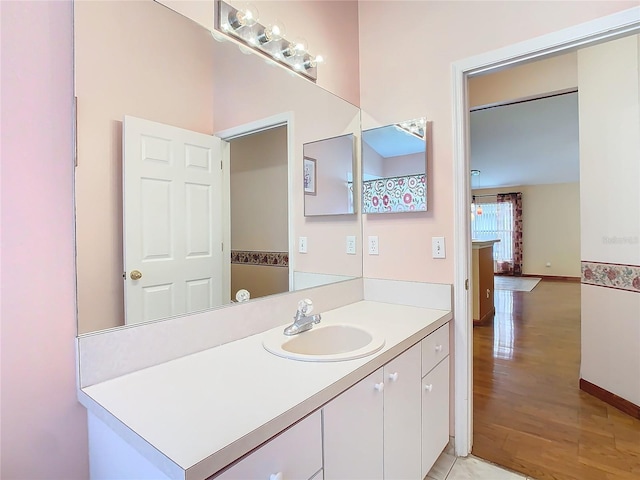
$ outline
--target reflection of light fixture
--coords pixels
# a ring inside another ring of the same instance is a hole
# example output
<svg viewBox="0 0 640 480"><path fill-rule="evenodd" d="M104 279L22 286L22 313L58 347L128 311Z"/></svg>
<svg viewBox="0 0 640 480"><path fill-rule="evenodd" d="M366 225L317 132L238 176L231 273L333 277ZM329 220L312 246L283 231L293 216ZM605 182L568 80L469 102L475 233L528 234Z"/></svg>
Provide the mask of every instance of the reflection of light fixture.
<svg viewBox="0 0 640 480"><path fill-rule="evenodd" d="M405 121L395 125L396 129L403 131L416 136L421 139L424 139L426 134L426 117L422 117L417 119Z"/></svg>
<svg viewBox="0 0 640 480"><path fill-rule="evenodd" d="M479 176L481 172L481 171L476 169L472 169L470 173L471 173L471 176Z"/></svg>
<svg viewBox="0 0 640 480"><path fill-rule="evenodd" d="M290 41L285 38L285 30L281 22L274 21L266 26L258 22L258 13L256 8L250 5L242 8L236 8L221 0L216 0L217 15L215 29L251 48L255 52L262 53L272 60L314 81L317 79L317 65L323 61L322 56L309 54L305 41L301 39Z"/></svg>

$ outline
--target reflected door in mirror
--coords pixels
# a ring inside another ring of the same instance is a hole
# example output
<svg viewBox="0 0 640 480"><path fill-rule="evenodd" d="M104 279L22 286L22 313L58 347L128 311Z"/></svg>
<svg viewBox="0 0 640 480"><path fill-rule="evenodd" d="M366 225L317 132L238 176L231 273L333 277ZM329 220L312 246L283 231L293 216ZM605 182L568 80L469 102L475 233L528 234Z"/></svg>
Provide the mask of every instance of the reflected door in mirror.
<svg viewBox="0 0 640 480"><path fill-rule="evenodd" d="M124 203L125 323L131 324L204 310L222 303L223 293L222 218L222 178L220 164L220 140L215 137L133 117L126 116L123 123Z"/></svg>

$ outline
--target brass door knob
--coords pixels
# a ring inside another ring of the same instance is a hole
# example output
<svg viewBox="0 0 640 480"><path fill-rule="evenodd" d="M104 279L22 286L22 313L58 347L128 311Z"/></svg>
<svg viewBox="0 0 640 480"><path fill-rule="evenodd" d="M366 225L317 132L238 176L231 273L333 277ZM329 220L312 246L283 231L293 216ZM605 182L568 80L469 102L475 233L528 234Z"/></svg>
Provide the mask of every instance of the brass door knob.
<svg viewBox="0 0 640 480"><path fill-rule="evenodd" d="M134 270L130 272L130 278L133 280L138 280L142 278L142 274L141 272L137 270Z"/></svg>

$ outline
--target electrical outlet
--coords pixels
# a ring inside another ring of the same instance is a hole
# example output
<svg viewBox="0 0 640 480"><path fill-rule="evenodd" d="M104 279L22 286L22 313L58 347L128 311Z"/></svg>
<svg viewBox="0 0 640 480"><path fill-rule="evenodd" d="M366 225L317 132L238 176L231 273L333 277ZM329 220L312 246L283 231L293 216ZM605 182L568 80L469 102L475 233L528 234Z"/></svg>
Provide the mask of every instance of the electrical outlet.
<svg viewBox="0 0 640 480"><path fill-rule="evenodd" d="M446 258L445 245L445 237L432 237L432 256L435 260L436 258L441 259Z"/></svg>
<svg viewBox="0 0 640 480"><path fill-rule="evenodd" d="M369 255L379 255L379 249L378 236L368 236L368 249Z"/></svg>
<svg viewBox="0 0 640 480"><path fill-rule="evenodd" d="M351 255L355 255L356 253L356 236L347 236L346 239L346 253Z"/></svg>
<svg viewBox="0 0 640 480"><path fill-rule="evenodd" d="M299 253L307 253L307 237L301 237L303 236L299 237Z"/></svg>

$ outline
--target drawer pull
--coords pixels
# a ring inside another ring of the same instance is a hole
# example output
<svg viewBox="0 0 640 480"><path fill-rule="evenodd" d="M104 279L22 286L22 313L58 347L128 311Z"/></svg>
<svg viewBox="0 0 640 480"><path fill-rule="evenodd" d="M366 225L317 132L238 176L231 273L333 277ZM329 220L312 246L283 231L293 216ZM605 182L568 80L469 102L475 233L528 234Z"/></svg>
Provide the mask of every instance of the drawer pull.
<svg viewBox="0 0 640 480"><path fill-rule="evenodd" d="M433 386L432 384L428 384L424 386L425 391L430 392L433 390Z"/></svg>
<svg viewBox="0 0 640 480"><path fill-rule="evenodd" d="M270 475L269 480L283 480L283 476L282 472L277 472L279 473L272 474Z"/></svg>
<svg viewBox="0 0 640 480"><path fill-rule="evenodd" d="M444 347L440 344L441 345L436 345L435 350L438 353L442 352L443 348Z"/></svg>
<svg viewBox="0 0 640 480"><path fill-rule="evenodd" d="M394 372L389 374L389 379L394 382L398 380L398 372Z"/></svg>
<svg viewBox="0 0 640 480"><path fill-rule="evenodd" d="M384 387L384 382L379 382L381 383L376 383L374 386L375 390L380 392L383 391Z"/></svg>

